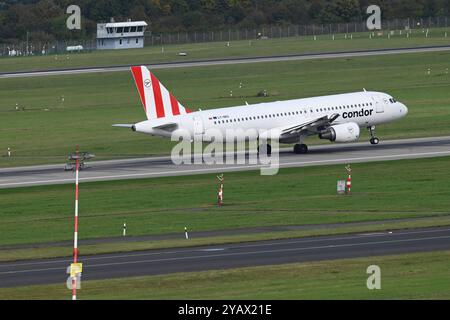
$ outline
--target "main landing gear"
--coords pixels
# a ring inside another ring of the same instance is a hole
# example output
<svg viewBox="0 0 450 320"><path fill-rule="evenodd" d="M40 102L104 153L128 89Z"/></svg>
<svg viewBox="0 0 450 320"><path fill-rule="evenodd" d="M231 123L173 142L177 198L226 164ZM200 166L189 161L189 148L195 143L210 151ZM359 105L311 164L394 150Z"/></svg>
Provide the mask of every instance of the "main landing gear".
<svg viewBox="0 0 450 320"><path fill-rule="evenodd" d="M306 144L295 144L294 147L294 153L297 154L306 154L308 152L308 148Z"/></svg>
<svg viewBox="0 0 450 320"><path fill-rule="evenodd" d="M380 139L376 137L375 134L375 126L371 126L369 127L368 128L368 129L370 133L371 137L370 142L372 145L376 145L379 144Z"/></svg>
<svg viewBox="0 0 450 320"><path fill-rule="evenodd" d="M270 156L271 154L271 145L269 144L265 144L267 145L261 145L261 149L259 145L258 144L257 151L259 155L260 153L261 152L266 152L266 155Z"/></svg>

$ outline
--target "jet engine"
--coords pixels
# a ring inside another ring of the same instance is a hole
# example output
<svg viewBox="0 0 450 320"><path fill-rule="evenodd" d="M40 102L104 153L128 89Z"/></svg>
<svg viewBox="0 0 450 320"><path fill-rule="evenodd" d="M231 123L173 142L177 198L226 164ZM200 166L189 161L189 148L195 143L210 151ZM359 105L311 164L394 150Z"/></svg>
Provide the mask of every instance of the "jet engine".
<svg viewBox="0 0 450 320"><path fill-rule="evenodd" d="M359 139L360 132L360 128L356 123L352 122L331 126L318 135L320 139L325 139L329 140L333 142L350 142L355 141Z"/></svg>

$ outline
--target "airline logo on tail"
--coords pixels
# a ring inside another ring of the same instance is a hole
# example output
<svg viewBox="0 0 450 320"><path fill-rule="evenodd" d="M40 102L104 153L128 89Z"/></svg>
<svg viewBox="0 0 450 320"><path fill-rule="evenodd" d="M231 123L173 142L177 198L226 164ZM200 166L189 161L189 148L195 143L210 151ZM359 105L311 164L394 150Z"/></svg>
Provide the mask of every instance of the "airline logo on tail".
<svg viewBox="0 0 450 320"><path fill-rule="evenodd" d="M154 119L180 115L190 113L192 111L183 107L178 101L159 81L145 66L136 66L131 68L132 73L139 93L144 110L148 119Z"/></svg>

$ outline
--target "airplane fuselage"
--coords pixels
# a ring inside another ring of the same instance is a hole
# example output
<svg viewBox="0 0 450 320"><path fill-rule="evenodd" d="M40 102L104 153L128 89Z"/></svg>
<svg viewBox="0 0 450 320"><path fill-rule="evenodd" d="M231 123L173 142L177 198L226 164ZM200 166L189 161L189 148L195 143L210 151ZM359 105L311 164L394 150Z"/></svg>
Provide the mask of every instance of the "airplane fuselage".
<svg viewBox="0 0 450 320"><path fill-rule="evenodd" d="M255 104L193 112L187 114L143 121L136 124L134 129L138 132L161 136L170 137L172 132L156 128L169 124L176 124L177 128L184 130L189 133L193 140L208 140L208 131L212 129L220 131L226 138L226 131L232 129L246 129L269 130L303 123L326 116L338 115L332 125L337 125L351 122L356 124L360 127L369 127L384 123L391 122L406 116L408 110L405 105L397 101L391 96L385 93L369 91L358 92L290 100ZM253 136L245 136L246 139L258 139L257 134ZM292 137L293 143L298 137Z"/></svg>

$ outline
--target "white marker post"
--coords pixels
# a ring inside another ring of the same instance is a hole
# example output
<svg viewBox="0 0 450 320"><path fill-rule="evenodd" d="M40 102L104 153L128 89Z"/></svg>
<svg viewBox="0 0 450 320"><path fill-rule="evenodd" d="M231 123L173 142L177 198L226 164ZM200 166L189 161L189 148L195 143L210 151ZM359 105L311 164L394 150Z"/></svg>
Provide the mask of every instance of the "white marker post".
<svg viewBox="0 0 450 320"><path fill-rule="evenodd" d="M124 223L123 226L123 235L125 238L126 234L126 223Z"/></svg>
<svg viewBox="0 0 450 320"><path fill-rule="evenodd" d="M185 237L187 241L189 239L188 230L187 232L187 227L184 228L185 232Z"/></svg>
<svg viewBox="0 0 450 320"><path fill-rule="evenodd" d="M8 157L11 157L11 150L9 146L7 150Z"/></svg>

